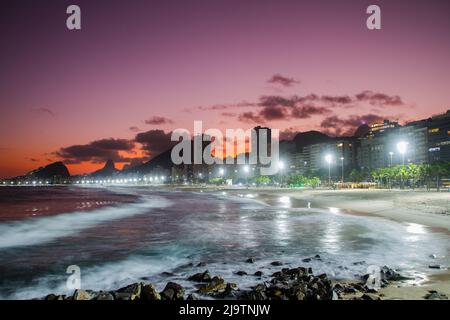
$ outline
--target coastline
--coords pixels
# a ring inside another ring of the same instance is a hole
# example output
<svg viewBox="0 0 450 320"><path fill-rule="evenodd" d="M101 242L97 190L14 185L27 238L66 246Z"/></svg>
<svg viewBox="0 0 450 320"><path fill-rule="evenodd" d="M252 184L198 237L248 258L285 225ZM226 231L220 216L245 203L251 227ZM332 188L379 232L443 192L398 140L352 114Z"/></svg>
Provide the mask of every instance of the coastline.
<svg viewBox="0 0 450 320"><path fill-rule="evenodd" d="M338 214L346 214L381 217L403 223L416 223L427 227L433 232L442 232L449 233L450 215L447 211L448 193L441 193L417 191L383 190L303 190L272 188L234 188L220 187L164 186L157 189L174 189L197 192L214 193L226 192L227 196L238 197L243 197L250 194L255 195L254 200L264 202L270 205L280 205L280 198L289 198L289 208L305 208L309 206L313 208L338 208L342 210ZM450 273L446 270L436 270L430 269L422 283L414 283L410 281L396 280L389 281L386 286L376 291L366 291L359 289L354 292L343 292L339 293L339 299L360 299L367 293L373 294L372 298L393 299L423 299L433 290L450 297ZM361 278L342 280L331 280L334 285L361 287ZM420 204L416 199L419 192L421 196ZM121 289L109 292L113 295ZM88 294L92 299L95 295ZM48 300L54 296L50 294ZM320 277L316 273L315 278ZM235 286L240 287L238 282ZM217 298L228 298L219 296ZM430 264L434 262L430 259ZM205 297L196 297L201 299Z"/></svg>
<svg viewBox="0 0 450 320"><path fill-rule="evenodd" d="M259 195L258 199L268 204L273 204L281 197L291 197L290 206L294 208L304 208L308 205L312 208L336 208L341 209L343 214L373 216L380 217L402 223L407 223L423 225L434 232L442 232L450 234L450 194L446 192L429 192L423 191L366 189L362 190L313 190L269 188L250 188L246 189L226 188L219 188L235 196L256 193ZM423 299L431 290L450 296L450 270L446 267L438 271L430 269L430 273L426 275L426 279L420 283L413 283L406 281L393 282L378 291L386 299L399 299L418 300ZM355 295L351 294L344 297L351 300Z"/></svg>

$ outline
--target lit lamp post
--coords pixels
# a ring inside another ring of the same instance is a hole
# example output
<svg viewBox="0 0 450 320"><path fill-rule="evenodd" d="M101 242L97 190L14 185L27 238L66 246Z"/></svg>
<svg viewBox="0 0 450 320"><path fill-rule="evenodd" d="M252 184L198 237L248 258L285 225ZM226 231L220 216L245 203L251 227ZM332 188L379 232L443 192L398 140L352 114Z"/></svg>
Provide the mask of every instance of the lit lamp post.
<svg viewBox="0 0 450 320"><path fill-rule="evenodd" d="M340 158L341 162L342 176L342 183L344 183L344 157L342 157Z"/></svg>
<svg viewBox="0 0 450 320"><path fill-rule="evenodd" d="M246 164L243 168L244 174L246 179L246 183L248 186L248 175L250 171L250 167L247 165Z"/></svg>
<svg viewBox="0 0 450 320"><path fill-rule="evenodd" d="M389 151L390 159L390 167L392 167L393 161L392 162L393 156L394 153L391 151L390 153Z"/></svg>
<svg viewBox="0 0 450 320"><path fill-rule="evenodd" d="M404 166L405 162L405 154L407 150L407 147L408 143L404 141L401 141L397 143L397 148L400 153L402 156L402 163Z"/></svg>
<svg viewBox="0 0 450 320"><path fill-rule="evenodd" d="M219 171L219 175L223 180L224 173L225 175L225 170L222 168L220 168Z"/></svg>
<svg viewBox="0 0 450 320"><path fill-rule="evenodd" d="M328 153L325 157L326 162L328 163L329 179L329 186L331 186L331 168L332 156L329 154Z"/></svg>
<svg viewBox="0 0 450 320"><path fill-rule="evenodd" d="M280 172L280 188L283 182L283 176L282 172L284 168L284 163L283 161L279 161L278 163L278 167Z"/></svg>

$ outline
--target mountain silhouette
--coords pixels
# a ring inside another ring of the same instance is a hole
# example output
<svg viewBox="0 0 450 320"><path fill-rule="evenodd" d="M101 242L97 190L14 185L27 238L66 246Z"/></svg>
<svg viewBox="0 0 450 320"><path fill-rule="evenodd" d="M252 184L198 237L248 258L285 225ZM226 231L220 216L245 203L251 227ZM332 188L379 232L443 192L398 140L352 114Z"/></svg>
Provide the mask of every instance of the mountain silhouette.
<svg viewBox="0 0 450 320"><path fill-rule="evenodd" d="M49 179L49 180L57 178L70 178L70 174L68 169L63 163L59 161L60 162L55 162L48 165L44 167L41 167L30 172L26 175L26 176L30 178L41 179Z"/></svg>

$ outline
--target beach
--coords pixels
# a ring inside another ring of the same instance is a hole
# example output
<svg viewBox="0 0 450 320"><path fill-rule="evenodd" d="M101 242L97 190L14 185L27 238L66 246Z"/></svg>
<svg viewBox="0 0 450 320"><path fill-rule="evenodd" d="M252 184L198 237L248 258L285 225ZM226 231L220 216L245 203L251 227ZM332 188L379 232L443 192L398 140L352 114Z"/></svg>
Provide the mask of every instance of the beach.
<svg viewBox="0 0 450 320"><path fill-rule="evenodd" d="M344 214L377 216L398 222L424 226L435 232L441 232L450 234L450 192L437 192L406 190L361 189L339 190L325 190L270 188L249 188L245 189L225 188L227 192L239 196L250 194L258 194L261 200L270 204L274 204L281 199L288 202L291 207L330 208L337 210L341 209ZM413 283L409 281L404 282L392 283L385 288L380 289L379 293L386 299L424 299L431 289L450 296L450 273L447 266L443 266L438 272L427 276L425 281ZM352 298L356 295L348 295L347 298Z"/></svg>
<svg viewBox="0 0 450 320"><path fill-rule="evenodd" d="M108 297L125 297L118 288L140 283L153 284L155 292L162 294L168 283L174 283L183 288L185 298L199 291L199 287L210 283L197 284L189 279L208 270L211 279L216 277L217 291L210 292L198 298L234 298L262 294L251 289L265 287L264 296L276 298L292 296L296 281L301 281L302 286L313 286L317 282L322 283L325 291L319 290L322 298L332 298L330 292L338 292L338 299L358 298L374 292L363 288L365 274L370 266L394 268L401 278L390 269L384 272L391 278L376 293L375 298L390 299L424 299L432 290L450 296L450 278L447 270L450 245L448 193L392 190L309 190L277 188L170 186L153 186L132 185L123 187L101 186L96 188L82 187L67 189L67 206L87 192L94 194L115 194L115 203L88 211L80 210L31 217L25 209L20 219L14 206L15 218L0 224L3 233L0 249L3 277L0 287L0 296L4 299L27 299L49 297L73 298L73 291L65 287L67 276L65 272L68 265L79 265L83 275L83 289L96 291L76 297L103 297L99 292L109 292ZM24 196L19 202L26 207L34 207L37 198L42 205L55 200L51 189L32 189L28 200ZM276 297L273 285L280 286L287 279L295 284ZM225 297L225 289L234 294ZM129 204L130 195L137 200Z"/></svg>

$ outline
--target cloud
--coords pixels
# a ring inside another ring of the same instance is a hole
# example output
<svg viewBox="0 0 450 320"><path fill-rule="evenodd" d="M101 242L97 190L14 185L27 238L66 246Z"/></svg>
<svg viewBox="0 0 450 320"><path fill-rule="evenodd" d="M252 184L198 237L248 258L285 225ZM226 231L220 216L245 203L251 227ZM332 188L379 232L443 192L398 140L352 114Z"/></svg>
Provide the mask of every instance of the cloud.
<svg viewBox="0 0 450 320"><path fill-rule="evenodd" d="M42 115L55 116L55 114L51 109L42 107L43 108L33 108L32 111L38 115Z"/></svg>
<svg viewBox="0 0 450 320"><path fill-rule="evenodd" d="M144 124L153 125L171 124L174 122L172 120L164 117L156 116L154 117L153 117L144 121L146 123Z"/></svg>
<svg viewBox="0 0 450 320"><path fill-rule="evenodd" d="M258 111L250 111L242 113L238 116L238 120L242 122L246 122L265 123L269 121L283 120L302 119L309 118L314 115L320 115L332 112L329 107L321 106L316 106L311 102L319 100L321 99L315 95L310 95L303 97L294 96L286 97L275 95L271 96L261 96L257 105L263 109Z"/></svg>
<svg viewBox="0 0 450 320"><path fill-rule="evenodd" d="M303 119L309 118L314 115L321 115L332 112L329 108L323 107L316 107L312 105L306 105L304 106L298 107L294 107L292 111L291 116L292 118Z"/></svg>
<svg viewBox="0 0 450 320"><path fill-rule="evenodd" d="M110 138L108 139L96 140L84 145L73 145L68 147L64 147L55 152L55 155L63 159L66 164L77 164L86 161L97 163L102 163L109 159L110 159L116 162L125 162L129 161L129 158L123 157L118 153L121 151L132 151L134 147L134 143L132 141L125 139L116 139Z"/></svg>
<svg viewBox="0 0 450 320"><path fill-rule="evenodd" d="M367 102L373 105L379 105L384 106L382 105L393 106L399 106L404 105L404 104L400 96L396 95L393 96L382 93L376 93L372 91L368 90L366 90L356 95L356 99L359 101Z"/></svg>
<svg viewBox="0 0 450 320"><path fill-rule="evenodd" d="M259 113L259 117L260 117L266 121L280 120L284 120L285 118L289 117L288 109L286 107L282 106L274 106L270 107L266 107L262 109Z"/></svg>
<svg viewBox="0 0 450 320"><path fill-rule="evenodd" d="M136 134L135 141L143 145L143 150L147 152L151 156L158 154L167 150L178 142L171 141L171 132L166 133L162 130L156 129Z"/></svg>
<svg viewBox="0 0 450 320"><path fill-rule="evenodd" d="M225 117L236 117L236 113L228 112L222 112L221 115Z"/></svg>
<svg viewBox="0 0 450 320"><path fill-rule="evenodd" d="M290 87L296 84L298 84L301 82L299 81L298 81L293 78L286 77L280 74L276 74L272 76L267 82L272 84L276 84L280 85L284 87Z"/></svg>
<svg viewBox="0 0 450 320"><path fill-rule="evenodd" d="M265 123L265 119L264 119L258 115L251 111L247 112L244 112L238 115L238 121L244 122L259 123Z"/></svg>
<svg viewBox="0 0 450 320"><path fill-rule="evenodd" d="M384 121L385 117L374 114L365 114L367 115L352 116L345 119L340 118L335 115L328 117L323 120L320 125L324 132L325 133L336 136L339 135L344 135L346 136L353 135L356 129L360 126L364 124L368 124L369 125L377 122Z"/></svg>
<svg viewBox="0 0 450 320"><path fill-rule="evenodd" d="M129 126L129 130L133 132L137 132L141 131L141 129L135 126L131 126L130 128Z"/></svg>

